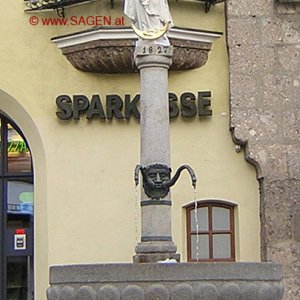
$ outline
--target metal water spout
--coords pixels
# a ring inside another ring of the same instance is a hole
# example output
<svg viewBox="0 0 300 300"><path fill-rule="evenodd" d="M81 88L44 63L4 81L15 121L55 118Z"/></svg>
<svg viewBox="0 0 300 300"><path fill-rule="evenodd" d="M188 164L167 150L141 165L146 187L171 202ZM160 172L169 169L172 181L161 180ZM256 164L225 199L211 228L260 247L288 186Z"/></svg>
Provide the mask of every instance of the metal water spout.
<svg viewBox="0 0 300 300"><path fill-rule="evenodd" d="M192 184L193 187L196 188L197 179L195 173L191 167L187 165L181 165L177 170L173 178L168 182L166 182L166 186L167 184L169 188L170 187L174 185L178 179L182 171L185 169L189 172L191 178Z"/></svg>
<svg viewBox="0 0 300 300"><path fill-rule="evenodd" d="M197 180L196 176L193 170L190 166L186 165L180 166L173 177L171 179L171 168L167 165L155 163L144 167L140 166L142 165L137 165L135 169L134 178L136 187L139 183L139 173L140 170L143 177L143 187L146 194L148 196L152 199L159 199L163 198L168 194L170 189L177 181L182 171L185 169L189 172L191 179L193 188L196 188L196 184Z"/></svg>

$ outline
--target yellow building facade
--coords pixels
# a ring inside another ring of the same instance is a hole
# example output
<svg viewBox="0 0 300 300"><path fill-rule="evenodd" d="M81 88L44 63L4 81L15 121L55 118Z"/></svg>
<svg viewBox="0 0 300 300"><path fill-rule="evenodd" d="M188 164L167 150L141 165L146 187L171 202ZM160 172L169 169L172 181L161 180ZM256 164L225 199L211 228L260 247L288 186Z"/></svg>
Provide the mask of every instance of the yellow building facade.
<svg viewBox="0 0 300 300"><path fill-rule="evenodd" d="M32 154L34 175L34 277L35 299L46 299L45 291L48 286L49 266L57 264L112 262L131 262L135 247L140 238L140 222L139 189L135 189L133 177L134 168L140 161L139 143L140 137L138 120L131 118L127 120L113 118L109 120L87 119L84 113L79 120L60 120L56 114L59 110L55 101L59 95L85 95L89 100L94 95L99 95L105 108L106 95L118 94L123 100L127 94L134 96L140 92L138 73L113 74L97 74L81 72L70 64L50 38L90 29L89 25L42 25L42 18L58 18L55 11L25 13L22 1L2 3L0 23L0 107L1 113L16 123L26 138ZM186 118L180 115L170 121L171 155L171 165L174 170L184 162L192 166L199 179L195 193L188 177L185 173L172 189L172 224L173 238L183 261L188 261L187 224L187 207L197 201L216 202L221 201L234 204L234 261L260 261L259 189L254 168L244 160L244 153L234 146L229 129L228 56L226 48L225 21L223 4L213 6L206 14L201 3L190 1L170 1L170 9L176 26L224 33L214 42L205 66L190 70L169 72L169 91L179 97L184 93L211 92L211 116L197 116ZM122 2L116 1L114 9L110 8L110 1L101 1L65 9L65 18L76 16L107 16L115 19L123 17ZM38 25L30 25L31 16L38 16ZM125 18L125 25L129 26L129 20ZM3 260L2 268L7 268Z"/></svg>

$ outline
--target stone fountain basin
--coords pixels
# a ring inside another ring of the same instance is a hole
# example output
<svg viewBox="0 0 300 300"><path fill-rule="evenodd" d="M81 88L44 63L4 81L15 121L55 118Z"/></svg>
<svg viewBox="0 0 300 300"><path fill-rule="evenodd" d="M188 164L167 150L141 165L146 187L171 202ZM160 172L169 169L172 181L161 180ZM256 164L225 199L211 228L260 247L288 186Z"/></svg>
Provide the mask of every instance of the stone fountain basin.
<svg viewBox="0 0 300 300"><path fill-rule="evenodd" d="M196 299L219 300L224 299L233 300L238 299L245 300L282 299L283 291L281 267L277 264L271 263L153 263L149 264L104 264L51 266L50 271L50 286L47 291L48 300L68 299L85 300L130 300L191 300Z"/></svg>

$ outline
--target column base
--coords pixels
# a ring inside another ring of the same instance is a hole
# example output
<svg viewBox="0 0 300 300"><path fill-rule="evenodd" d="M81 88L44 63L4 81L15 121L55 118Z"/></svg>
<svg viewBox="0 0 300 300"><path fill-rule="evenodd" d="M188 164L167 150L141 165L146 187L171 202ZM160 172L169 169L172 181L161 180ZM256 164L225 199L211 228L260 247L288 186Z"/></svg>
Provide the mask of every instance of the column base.
<svg viewBox="0 0 300 300"><path fill-rule="evenodd" d="M137 244L135 251L136 249L136 254L133 258L133 262L136 263L156 263L156 262L165 260L170 259L174 259L178 262L180 262L180 254L176 253L177 249L176 245L171 241L152 241L150 242L142 242Z"/></svg>
<svg viewBox="0 0 300 300"><path fill-rule="evenodd" d="M178 262L180 262L180 254L174 253L141 253L134 256L133 257L133 263L156 263L160 261L175 260Z"/></svg>

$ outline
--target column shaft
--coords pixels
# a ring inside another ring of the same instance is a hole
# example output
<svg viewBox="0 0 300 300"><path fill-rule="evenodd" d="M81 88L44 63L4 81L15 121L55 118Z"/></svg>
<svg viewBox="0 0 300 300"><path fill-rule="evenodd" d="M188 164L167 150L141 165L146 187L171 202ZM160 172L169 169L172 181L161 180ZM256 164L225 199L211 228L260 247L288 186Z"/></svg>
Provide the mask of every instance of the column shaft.
<svg viewBox="0 0 300 300"><path fill-rule="evenodd" d="M141 128L140 132L141 136L141 164L143 167L155 164L161 164L170 166L170 148L169 125L168 75L168 69L171 64L172 48L148 44L146 47L138 47L136 50L136 65L140 71L141 95L140 105L141 117ZM171 211L171 200L170 193L162 199L154 201L148 197L142 189L141 198L141 217L142 231L141 242L137 245L136 250L137 255L134 258L134 262L154 262L168 258L174 258L179 260L179 255L175 253L177 249L172 240ZM165 49L164 54L157 54L159 49Z"/></svg>

